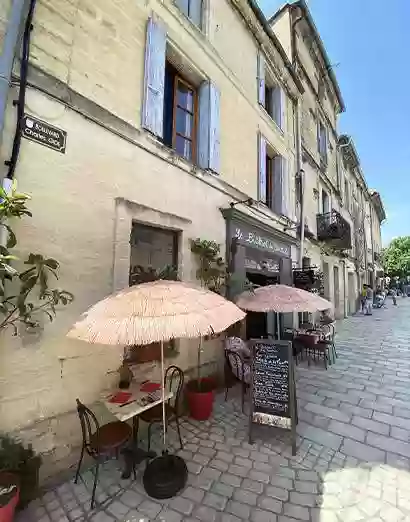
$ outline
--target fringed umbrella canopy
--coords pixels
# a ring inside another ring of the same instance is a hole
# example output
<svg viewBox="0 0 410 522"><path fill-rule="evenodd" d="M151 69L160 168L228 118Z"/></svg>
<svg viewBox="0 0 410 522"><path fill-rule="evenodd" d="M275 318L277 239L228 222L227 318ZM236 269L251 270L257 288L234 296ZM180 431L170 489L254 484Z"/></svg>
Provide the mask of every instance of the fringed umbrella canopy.
<svg viewBox="0 0 410 522"><path fill-rule="evenodd" d="M233 303L215 293L205 289L177 281L161 280L137 285L123 290L93 305L67 335L90 343L117 345L140 345L169 340L175 338L199 337L223 331L236 322L241 320L247 315Z"/></svg>
<svg viewBox="0 0 410 522"><path fill-rule="evenodd" d="M269 286L260 287L252 291L247 291L239 295L235 303L241 308L248 311L259 312L267 312L271 311L279 313L304 312L312 312L328 310L333 308L332 303L324 299L319 296L304 290L284 285L267 285Z"/></svg>

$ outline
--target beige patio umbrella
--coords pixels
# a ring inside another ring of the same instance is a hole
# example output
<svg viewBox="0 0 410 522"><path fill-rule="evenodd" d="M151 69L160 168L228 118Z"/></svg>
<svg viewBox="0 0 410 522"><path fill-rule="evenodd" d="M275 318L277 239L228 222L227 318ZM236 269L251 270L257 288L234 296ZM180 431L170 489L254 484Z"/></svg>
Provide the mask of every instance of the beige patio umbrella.
<svg viewBox="0 0 410 522"><path fill-rule="evenodd" d="M159 280L130 287L108 297L92 306L74 326L67 336L91 343L118 345L142 345L161 341L162 408L163 422L163 437L164 451L166 448L166 426L163 342L176 338L194 338L221 332L244 318L246 314L232 302L209 290L178 281ZM164 473L164 481L169 479L169 468ZM158 476L158 471L156 467L150 475Z"/></svg>
<svg viewBox="0 0 410 522"><path fill-rule="evenodd" d="M245 313L232 302L217 294L206 289L181 282L160 280L141 284L122 290L93 305L74 326L67 336L91 343L118 345L134 345L165 341L175 338L199 337L225 331L230 325L245 318Z"/></svg>
<svg viewBox="0 0 410 522"><path fill-rule="evenodd" d="M246 291L239 295L236 300L236 304L241 308L248 311L259 312L267 312L271 311L279 313L304 312L312 312L328 310L334 308L331 302L317 295L298 288L277 284L279 285L271 285L260 287L252 291Z"/></svg>

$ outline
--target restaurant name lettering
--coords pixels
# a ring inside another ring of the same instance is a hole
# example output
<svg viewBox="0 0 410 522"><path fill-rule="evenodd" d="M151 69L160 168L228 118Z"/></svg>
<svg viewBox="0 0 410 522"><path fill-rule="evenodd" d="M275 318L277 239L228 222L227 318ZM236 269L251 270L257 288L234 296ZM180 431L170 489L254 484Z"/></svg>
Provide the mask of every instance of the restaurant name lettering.
<svg viewBox="0 0 410 522"><path fill-rule="evenodd" d="M263 249L268 250L275 252L280 252L285 255L290 256L290 248L285 245L281 245L275 242L268 238L261 236L254 232L250 231L243 232L241 228L236 227L235 232L235 238L251 245L259 247Z"/></svg>

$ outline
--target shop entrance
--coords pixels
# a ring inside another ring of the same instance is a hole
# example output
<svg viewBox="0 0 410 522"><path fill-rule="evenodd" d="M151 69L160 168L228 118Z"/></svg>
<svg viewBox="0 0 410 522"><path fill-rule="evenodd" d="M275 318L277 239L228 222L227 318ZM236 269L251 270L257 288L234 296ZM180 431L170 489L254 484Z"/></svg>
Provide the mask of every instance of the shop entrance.
<svg viewBox="0 0 410 522"><path fill-rule="evenodd" d="M274 312L267 313L247 312L246 321L246 335L247 339L256 338L277 338L277 331L278 327L277 316ZM251 271L247 271L246 274L247 279L256 287L275 284L279 284L280 280L280 272L268 274ZM279 321L280 333L283 329L283 324L282 313L279 316Z"/></svg>

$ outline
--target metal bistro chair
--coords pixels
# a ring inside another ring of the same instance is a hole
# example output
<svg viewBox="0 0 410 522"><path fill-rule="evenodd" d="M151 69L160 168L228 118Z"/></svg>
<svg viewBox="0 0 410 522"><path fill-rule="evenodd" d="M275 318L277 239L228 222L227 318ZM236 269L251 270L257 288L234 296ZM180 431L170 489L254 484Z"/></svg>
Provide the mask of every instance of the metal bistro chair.
<svg viewBox="0 0 410 522"><path fill-rule="evenodd" d="M132 429L127 423L119 421L110 422L101 426L100 425L94 413L77 399L77 410L81 425L82 435L82 445L80 459L78 463L76 474L74 482L77 483L80 475L80 471L85 451L95 462L94 481L91 499L91 509L94 509L96 487L98 479L99 467L105 458L112 456L118 458L119 450L125 446L132 438ZM133 465L134 479L136 479L136 472L135 467Z"/></svg>
<svg viewBox="0 0 410 522"><path fill-rule="evenodd" d="M322 337L318 344L326 344L328 349L329 360L330 364L332 358L334 363L338 357L335 345L335 326L333 323L329 323L322 326L321 330L322 332Z"/></svg>
<svg viewBox="0 0 410 522"><path fill-rule="evenodd" d="M298 365L300 359L302 362L305 358L303 357L305 349L305 344L298 342L298 330L293 328L288 327L285 328L282 336L283 340L287 340L292 342L292 349L293 357L295 361L296 365Z"/></svg>
<svg viewBox="0 0 410 522"><path fill-rule="evenodd" d="M245 360L243 356L238 351L234 350L225 349L225 401L227 400L229 388L235 385L239 381L241 385L242 401L242 412L244 412L245 395L250 384L250 376L251 372L250 367L250 361Z"/></svg>
<svg viewBox="0 0 410 522"><path fill-rule="evenodd" d="M181 449L183 449L183 444L181 435L179 422L181 397L184 381L184 374L181 368L173 365L168 367L165 373L164 384L166 388L168 384L168 390L173 392L173 398L169 399L165 405L166 421L166 426L175 419L175 421ZM148 424L148 452L150 451L151 441L151 432L152 426L156 423L162 423L163 418L162 403L152 408L141 413L136 419L136 436L138 436L139 424L139 420L141 419Z"/></svg>

